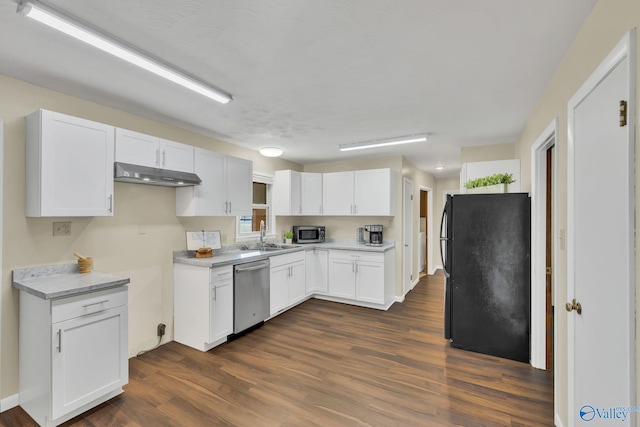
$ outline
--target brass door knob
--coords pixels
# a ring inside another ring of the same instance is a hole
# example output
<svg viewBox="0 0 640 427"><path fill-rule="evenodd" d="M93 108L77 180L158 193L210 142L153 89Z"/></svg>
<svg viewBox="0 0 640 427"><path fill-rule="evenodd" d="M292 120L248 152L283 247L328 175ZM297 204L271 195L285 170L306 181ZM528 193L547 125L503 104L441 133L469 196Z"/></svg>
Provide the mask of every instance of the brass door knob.
<svg viewBox="0 0 640 427"><path fill-rule="evenodd" d="M567 303L566 305L566 309L569 313L570 312L574 310L580 315L582 311L582 309L581 304L574 299L573 299L571 303Z"/></svg>

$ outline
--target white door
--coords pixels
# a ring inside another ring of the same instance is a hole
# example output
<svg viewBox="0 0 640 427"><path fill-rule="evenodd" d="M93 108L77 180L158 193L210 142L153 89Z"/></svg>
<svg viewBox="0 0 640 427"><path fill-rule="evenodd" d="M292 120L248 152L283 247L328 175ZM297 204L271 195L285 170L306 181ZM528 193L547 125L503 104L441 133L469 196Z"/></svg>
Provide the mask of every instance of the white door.
<svg viewBox="0 0 640 427"><path fill-rule="evenodd" d="M158 158L159 138L141 133L120 128L115 128L115 161L120 162L150 167L158 167Z"/></svg>
<svg viewBox="0 0 640 427"><path fill-rule="evenodd" d="M323 215L350 215L354 214L354 171L348 171L346 172L336 172L323 174Z"/></svg>
<svg viewBox="0 0 640 427"><path fill-rule="evenodd" d="M226 162L226 171L227 199L229 203L228 214L237 216L244 215L252 215L253 197L253 171L252 162L247 160L228 156Z"/></svg>
<svg viewBox="0 0 640 427"><path fill-rule="evenodd" d="M301 215L322 215L322 173L309 173L303 172L300 174L301 180Z"/></svg>
<svg viewBox="0 0 640 427"><path fill-rule="evenodd" d="M384 262L379 262L357 261L355 265L356 271L356 300L361 301L379 304L384 304L385 300L384 299Z"/></svg>
<svg viewBox="0 0 640 427"><path fill-rule="evenodd" d="M189 145L167 140L161 139L160 142L159 163L159 167L170 170L194 173L194 147Z"/></svg>
<svg viewBox="0 0 640 427"><path fill-rule="evenodd" d="M567 244L568 274L567 279L568 353L569 426L580 425L594 420L593 425L603 425L612 417L624 417L628 415L614 408L634 406L635 375L634 370L635 323L634 260L634 198L633 194L634 170L633 137L634 133L633 96L631 79L635 79L633 41L636 37L632 32L623 40L580 89L569 102L568 187L568 234ZM619 119L619 107L622 100L630 107L626 125L621 126ZM625 425L636 425L633 414L625 420ZM581 313L576 309L579 302Z"/></svg>
<svg viewBox="0 0 640 427"><path fill-rule="evenodd" d="M403 233L404 237L403 256L403 296L412 288L413 277L412 279L413 257L413 182L405 178L403 185L403 198L404 202L403 217Z"/></svg>

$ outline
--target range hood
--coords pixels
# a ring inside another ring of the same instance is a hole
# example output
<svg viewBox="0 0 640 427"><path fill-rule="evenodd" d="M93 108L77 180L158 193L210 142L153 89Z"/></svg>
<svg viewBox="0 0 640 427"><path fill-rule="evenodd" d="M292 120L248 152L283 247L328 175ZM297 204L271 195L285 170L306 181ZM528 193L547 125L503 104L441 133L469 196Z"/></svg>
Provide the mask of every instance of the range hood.
<svg viewBox="0 0 640 427"><path fill-rule="evenodd" d="M177 187L199 185L202 181L197 175L193 173L170 170L150 167L118 162L114 162L114 181L133 183L162 186Z"/></svg>

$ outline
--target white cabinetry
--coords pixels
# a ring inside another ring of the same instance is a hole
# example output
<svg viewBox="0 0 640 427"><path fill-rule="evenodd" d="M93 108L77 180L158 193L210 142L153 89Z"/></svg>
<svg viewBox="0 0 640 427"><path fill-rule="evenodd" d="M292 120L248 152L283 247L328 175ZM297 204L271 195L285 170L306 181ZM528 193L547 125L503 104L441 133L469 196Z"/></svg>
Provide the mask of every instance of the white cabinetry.
<svg viewBox="0 0 640 427"><path fill-rule="evenodd" d="M329 255L329 295L334 297L350 299L379 306L386 306L390 304L393 297L393 269L392 251L387 251L383 253L373 253L357 251L330 250Z"/></svg>
<svg viewBox="0 0 640 427"><path fill-rule="evenodd" d="M120 128L116 128L115 153L115 161L120 162L150 167L159 168L193 173L194 169L194 147L184 144Z"/></svg>
<svg viewBox="0 0 640 427"><path fill-rule="evenodd" d="M228 156L200 148L195 148L195 172L202 180L202 185L176 188L176 216L235 216L252 214L253 190L253 179L252 162L246 160Z"/></svg>
<svg viewBox="0 0 640 427"><path fill-rule="evenodd" d="M26 117L26 215L32 217L113 216L113 197L114 127L46 110L39 110Z"/></svg>
<svg viewBox="0 0 640 427"><path fill-rule="evenodd" d="M274 206L275 215L290 216L301 214L301 173L296 171L288 170L275 171L274 187L275 191Z"/></svg>
<svg viewBox="0 0 640 427"><path fill-rule="evenodd" d="M128 381L128 319L127 286L120 287L54 300L46 300L22 291L20 297L20 332L19 336L20 354L19 372L20 392L20 406L41 426L56 426L121 393L123 387Z"/></svg>
<svg viewBox="0 0 640 427"><path fill-rule="evenodd" d="M328 293L328 267L329 251L325 249L315 249L305 251L306 267L306 290L307 294L320 293Z"/></svg>
<svg viewBox="0 0 640 427"><path fill-rule="evenodd" d="M393 171L389 169L376 169L374 170L365 170L329 173L323 174L323 215L329 215L390 216L394 216L394 186Z"/></svg>
<svg viewBox="0 0 640 427"><path fill-rule="evenodd" d="M227 266L212 268L202 267L183 264L174 264L174 340L202 351L206 351L223 342L233 333L233 273L232 266Z"/></svg>
<svg viewBox="0 0 640 427"><path fill-rule="evenodd" d="M323 173L313 173L303 172L300 173L301 187L301 208L300 210L302 215L323 215Z"/></svg>
<svg viewBox="0 0 640 427"><path fill-rule="evenodd" d="M276 171L274 184L275 192L275 214L284 216L307 215L322 215L323 207L322 183L323 177L323 173L308 173L289 170Z"/></svg>
<svg viewBox="0 0 640 427"><path fill-rule="evenodd" d="M275 256L270 257L270 313L272 316L302 301L306 298L305 280L305 252L301 251L292 253Z"/></svg>

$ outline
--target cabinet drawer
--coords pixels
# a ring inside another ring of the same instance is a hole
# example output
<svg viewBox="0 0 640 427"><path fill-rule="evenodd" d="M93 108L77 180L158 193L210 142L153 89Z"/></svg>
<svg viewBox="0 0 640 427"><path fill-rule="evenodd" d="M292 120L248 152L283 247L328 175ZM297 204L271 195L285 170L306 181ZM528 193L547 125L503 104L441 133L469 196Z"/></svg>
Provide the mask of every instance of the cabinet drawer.
<svg viewBox="0 0 640 427"><path fill-rule="evenodd" d="M270 265L273 269L273 267L277 267L281 265L289 264L300 261L304 262L305 258L305 251L298 251L296 252L280 255L270 257Z"/></svg>
<svg viewBox="0 0 640 427"><path fill-rule="evenodd" d="M339 259L356 261L371 262L375 262L384 263L384 253L375 253L364 251L353 251L331 250L329 253L331 259Z"/></svg>
<svg viewBox="0 0 640 427"><path fill-rule="evenodd" d="M58 322L101 311L125 305L128 303L128 286L120 286L113 288L89 293L61 299L53 300L51 304L52 316L52 323Z"/></svg>
<svg viewBox="0 0 640 427"><path fill-rule="evenodd" d="M232 280L233 276L233 266L226 266L224 267L210 268L210 274L209 283L213 284L214 283L218 283L230 280Z"/></svg>

